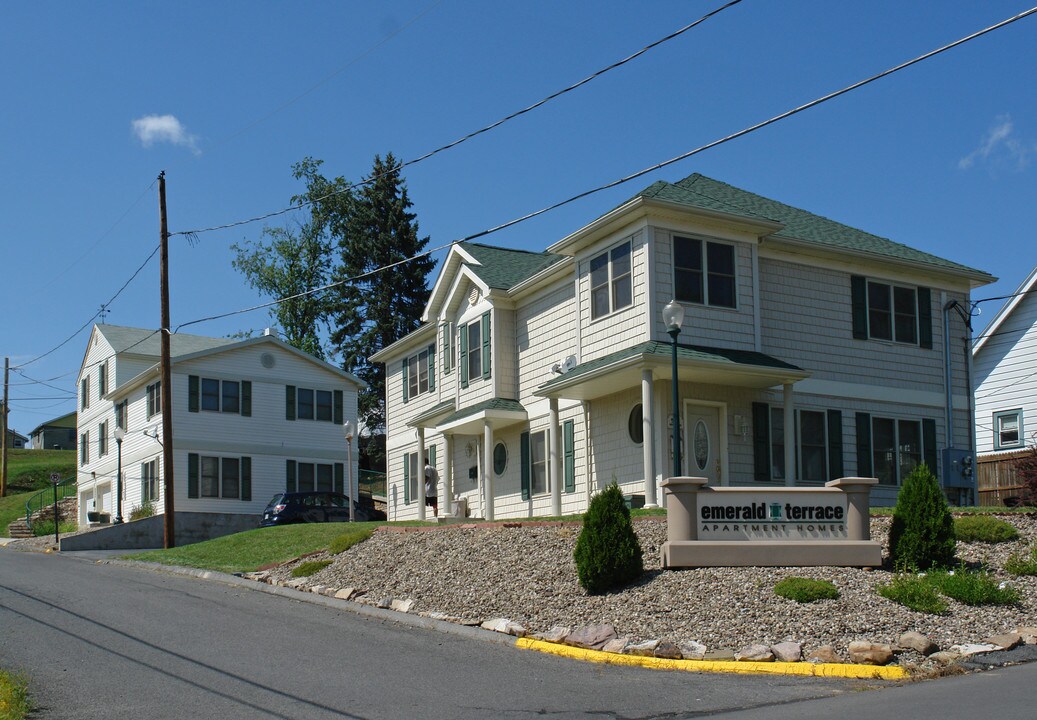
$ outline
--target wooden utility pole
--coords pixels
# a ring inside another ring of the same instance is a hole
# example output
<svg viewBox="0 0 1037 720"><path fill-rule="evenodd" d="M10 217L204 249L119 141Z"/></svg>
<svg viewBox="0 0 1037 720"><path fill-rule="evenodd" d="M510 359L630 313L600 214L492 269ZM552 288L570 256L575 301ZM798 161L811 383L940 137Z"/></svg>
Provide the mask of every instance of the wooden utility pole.
<svg viewBox="0 0 1037 720"><path fill-rule="evenodd" d="M5 356L4 369L3 406L0 415L0 426L2 426L2 440L0 440L0 498L5 497L7 489L8 469L7 451L8 431L8 388L9 358Z"/></svg>
<svg viewBox="0 0 1037 720"><path fill-rule="evenodd" d="M164 497L164 548L175 548L174 478L170 342L170 321L168 275L168 236L164 170L158 176L160 211L160 249L161 339L161 383L160 392L161 398L163 459L165 484Z"/></svg>

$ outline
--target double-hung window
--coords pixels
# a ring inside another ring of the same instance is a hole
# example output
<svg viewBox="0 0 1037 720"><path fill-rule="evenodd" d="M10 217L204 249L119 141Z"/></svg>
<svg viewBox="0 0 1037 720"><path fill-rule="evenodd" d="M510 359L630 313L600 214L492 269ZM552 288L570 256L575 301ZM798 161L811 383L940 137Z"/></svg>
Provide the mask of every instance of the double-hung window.
<svg viewBox="0 0 1037 720"><path fill-rule="evenodd" d="M403 395L405 402L421 394L435 390L435 345L433 344L417 353L406 358L403 362L403 380L404 384Z"/></svg>
<svg viewBox="0 0 1037 720"><path fill-rule="evenodd" d="M343 392L339 390L331 390L304 388L288 385L286 389L286 420L313 420L323 422L329 422L341 425L343 421Z"/></svg>
<svg viewBox="0 0 1037 720"><path fill-rule="evenodd" d="M547 430L532 432L523 432L520 437L521 473L521 495L523 500L528 500L533 496L550 492L552 483L559 481L549 477L547 458L549 435ZM563 492L575 492L575 444L574 421L568 420L561 425L562 455L561 479Z"/></svg>
<svg viewBox="0 0 1037 720"><path fill-rule="evenodd" d="M251 500L251 457L237 457L205 456L194 453L188 453L188 498L210 498Z"/></svg>
<svg viewBox="0 0 1037 720"><path fill-rule="evenodd" d="M488 379L491 375L491 328L490 313L488 310L478 319L458 327L460 349L459 372L462 387L467 387L470 381L481 378Z"/></svg>
<svg viewBox="0 0 1037 720"><path fill-rule="evenodd" d="M81 410L89 409L90 401L89 395L90 391L90 381L89 376L85 376L81 381L80 395L81 403Z"/></svg>
<svg viewBox="0 0 1037 720"><path fill-rule="evenodd" d="M1023 414L1021 409L998 412L993 414L994 428L994 449L998 450L1018 448L1023 446Z"/></svg>
<svg viewBox="0 0 1037 720"><path fill-rule="evenodd" d="M801 409L795 412L795 427L791 429L795 451L794 465L797 481L819 483L843 476L842 445L842 413L837 410L822 411ZM754 478L758 481L785 480L785 447L786 429L783 407L770 407L763 403L753 403L753 425L755 468Z"/></svg>
<svg viewBox="0 0 1037 720"><path fill-rule="evenodd" d="M115 419L116 427L123 430L127 430L128 401L125 400L115 405Z"/></svg>
<svg viewBox="0 0 1037 720"><path fill-rule="evenodd" d="M867 413L857 413L857 450L858 476L878 478L882 485L899 485L915 467L924 462L935 474L936 470L936 425L933 419L914 420L910 419L871 416Z"/></svg>
<svg viewBox="0 0 1037 720"><path fill-rule="evenodd" d="M80 434L80 465L86 465L89 461L89 431Z"/></svg>
<svg viewBox="0 0 1037 720"><path fill-rule="evenodd" d="M98 457L102 457L106 455L108 451L108 422L106 421L98 424Z"/></svg>
<svg viewBox="0 0 1037 720"><path fill-rule="evenodd" d="M678 301L719 307L736 308L735 250L733 245L687 237L675 236L673 242L674 296Z"/></svg>
<svg viewBox="0 0 1037 720"><path fill-rule="evenodd" d="M148 385L146 389L146 416L149 419L155 415L161 413L162 409L161 400L162 400L161 387L161 381Z"/></svg>
<svg viewBox="0 0 1037 720"><path fill-rule="evenodd" d="M100 363L98 370L98 398L100 401L108 391L107 384L107 361Z"/></svg>
<svg viewBox="0 0 1037 720"><path fill-rule="evenodd" d="M155 502L158 498L158 459L154 459L141 464L141 502Z"/></svg>
<svg viewBox="0 0 1037 720"><path fill-rule="evenodd" d="M188 412L219 412L251 416L251 381L223 380L190 375L188 379Z"/></svg>
<svg viewBox="0 0 1037 720"><path fill-rule="evenodd" d="M591 308L592 320L632 305L632 278L631 243L627 241L616 247L592 258L590 262Z"/></svg>
<svg viewBox="0 0 1037 720"><path fill-rule="evenodd" d="M851 276L851 293L853 320L853 337L857 339L873 339L928 348L932 347L931 289L922 287L912 287L872 280L859 276Z"/></svg>
<svg viewBox="0 0 1037 720"><path fill-rule="evenodd" d="M286 492L344 492L344 475L345 467L343 463L324 463L304 462L293 460L286 460Z"/></svg>
<svg viewBox="0 0 1037 720"><path fill-rule="evenodd" d="M418 466L418 452L405 453L403 457L403 479L404 501L406 505L417 500L419 492L418 483L425 483L424 468ZM425 458L432 467L436 467L436 445L432 444L425 449Z"/></svg>

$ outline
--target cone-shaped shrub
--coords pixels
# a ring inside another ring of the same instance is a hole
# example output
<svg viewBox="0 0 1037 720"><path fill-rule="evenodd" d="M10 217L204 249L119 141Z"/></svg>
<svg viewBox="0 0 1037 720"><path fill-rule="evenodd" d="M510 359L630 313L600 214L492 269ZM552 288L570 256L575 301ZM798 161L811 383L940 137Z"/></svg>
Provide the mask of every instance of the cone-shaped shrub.
<svg viewBox="0 0 1037 720"><path fill-rule="evenodd" d="M956 543L953 520L944 495L936 478L926 465L922 464L915 468L903 482L898 497L889 534L890 559L896 568L922 570L932 567L948 567L953 563Z"/></svg>
<svg viewBox="0 0 1037 720"><path fill-rule="evenodd" d="M583 526L575 547L574 556L580 585L591 594L600 594L623 586L637 578L643 573L642 549L631 525L630 514L618 485L614 482L592 499L583 521Z"/></svg>

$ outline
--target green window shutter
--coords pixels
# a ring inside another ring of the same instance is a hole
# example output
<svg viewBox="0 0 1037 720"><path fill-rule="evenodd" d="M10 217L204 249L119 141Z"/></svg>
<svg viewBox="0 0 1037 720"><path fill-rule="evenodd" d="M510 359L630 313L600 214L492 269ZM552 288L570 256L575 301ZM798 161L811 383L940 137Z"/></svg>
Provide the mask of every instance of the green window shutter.
<svg viewBox="0 0 1037 720"><path fill-rule="evenodd" d="M435 380L436 376L435 369L435 345L433 344L428 346L429 379L429 391L435 391Z"/></svg>
<svg viewBox="0 0 1037 720"><path fill-rule="evenodd" d="M296 386L287 385L286 388L286 420L291 421L296 420Z"/></svg>
<svg viewBox="0 0 1037 720"><path fill-rule="evenodd" d="M286 492L296 492L297 488L296 461L292 460L286 460Z"/></svg>
<svg viewBox="0 0 1037 720"><path fill-rule="evenodd" d="M344 413L343 409L344 401L344 395L342 390L333 390L333 423L337 425L343 425L344 421Z"/></svg>
<svg viewBox="0 0 1037 720"><path fill-rule="evenodd" d="M488 311L483 314L481 321L482 351L482 379L489 379L491 372L491 337L490 312Z"/></svg>
<svg viewBox="0 0 1037 720"><path fill-rule="evenodd" d="M405 453L403 457L403 474L404 496L404 503L408 505L411 501L410 494L410 454Z"/></svg>
<svg viewBox="0 0 1037 720"><path fill-rule="evenodd" d="M409 370L408 359L404 358L402 362L402 398L405 403L409 401Z"/></svg>
<svg viewBox="0 0 1037 720"><path fill-rule="evenodd" d="M764 403L752 402L753 426L754 472L754 480L759 482L771 480L770 435L770 409L768 404Z"/></svg>
<svg viewBox="0 0 1037 720"><path fill-rule="evenodd" d="M853 325L853 339L868 339L867 287L866 277L855 275L850 278L851 282L852 321Z"/></svg>
<svg viewBox="0 0 1037 720"><path fill-rule="evenodd" d="M923 460L930 470L935 475L937 471L937 448L936 423L934 419L922 419L922 432Z"/></svg>
<svg viewBox="0 0 1037 720"><path fill-rule="evenodd" d="M340 493L344 493L344 463L334 463L334 492ZM352 488L350 488L349 496L352 498Z"/></svg>
<svg viewBox="0 0 1037 720"><path fill-rule="evenodd" d="M828 447L829 471L829 480L839 479L844 476L842 434L842 413L838 410L827 410Z"/></svg>
<svg viewBox="0 0 1037 720"><path fill-rule="evenodd" d="M523 500L529 500L531 493L531 468L530 445L530 436L529 432L522 432L520 439L521 473L521 496Z"/></svg>
<svg viewBox="0 0 1037 720"><path fill-rule="evenodd" d="M194 453L189 453L188 458L188 498L199 498L199 469L200 459L198 454Z"/></svg>
<svg viewBox="0 0 1037 720"><path fill-rule="evenodd" d="M436 468L436 446L433 442L429 447L427 451L427 455L429 463L433 468Z"/></svg>
<svg viewBox="0 0 1037 720"><path fill-rule="evenodd" d="M928 349L932 349L933 345L932 328L931 291L929 288L919 287L917 291L919 335L919 344L921 348Z"/></svg>
<svg viewBox="0 0 1037 720"><path fill-rule="evenodd" d="M574 420L568 420L563 423L563 464L564 492L575 492L575 459L574 436Z"/></svg>
<svg viewBox="0 0 1037 720"><path fill-rule="evenodd" d="M445 376L451 371L451 353L450 349L452 336L450 330L450 323L445 323L442 327L441 341L442 357L442 371Z"/></svg>
<svg viewBox="0 0 1037 720"><path fill-rule="evenodd" d="M240 499L243 501L249 501L252 499L251 486L251 457L240 457L240 477L241 495Z"/></svg>
<svg viewBox="0 0 1037 720"><path fill-rule="evenodd" d="M857 473L858 477L871 477L873 473L871 449L872 449L871 434L871 419L870 414L858 412L856 416Z"/></svg>
<svg viewBox="0 0 1037 720"><path fill-rule="evenodd" d="M199 412L199 377L194 375L189 375L189 391L188 408L189 412Z"/></svg>
<svg viewBox="0 0 1037 720"><path fill-rule="evenodd" d="M241 384L240 409L240 413L242 416L249 417L252 415L252 385L251 381L242 381Z"/></svg>
<svg viewBox="0 0 1037 720"><path fill-rule="evenodd" d="M468 330L467 325L461 325L458 329L459 333L460 347L460 351L459 368L461 387L468 388Z"/></svg>

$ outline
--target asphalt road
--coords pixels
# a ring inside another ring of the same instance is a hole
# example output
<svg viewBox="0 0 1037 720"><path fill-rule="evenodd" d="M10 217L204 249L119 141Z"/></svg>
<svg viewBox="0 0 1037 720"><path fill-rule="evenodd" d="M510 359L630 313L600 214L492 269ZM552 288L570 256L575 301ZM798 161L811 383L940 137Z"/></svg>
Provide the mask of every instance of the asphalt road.
<svg viewBox="0 0 1037 720"><path fill-rule="evenodd" d="M215 582L114 565L99 565L73 555L41 555L0 549L0 667L27 673L42 719L131 718L433 718L648 718L739 717L830 718L837 715L903 713L907 707L925 708L917 717L972 718L996 708L998 718L1033 718L1034 712L1027 694L1017 690L1037 683L1037 664L899 687L879 682L665 672L587 664L516 649L509 645L473 637L476 633L441 632L357 615L350 611Z"/></svg>

